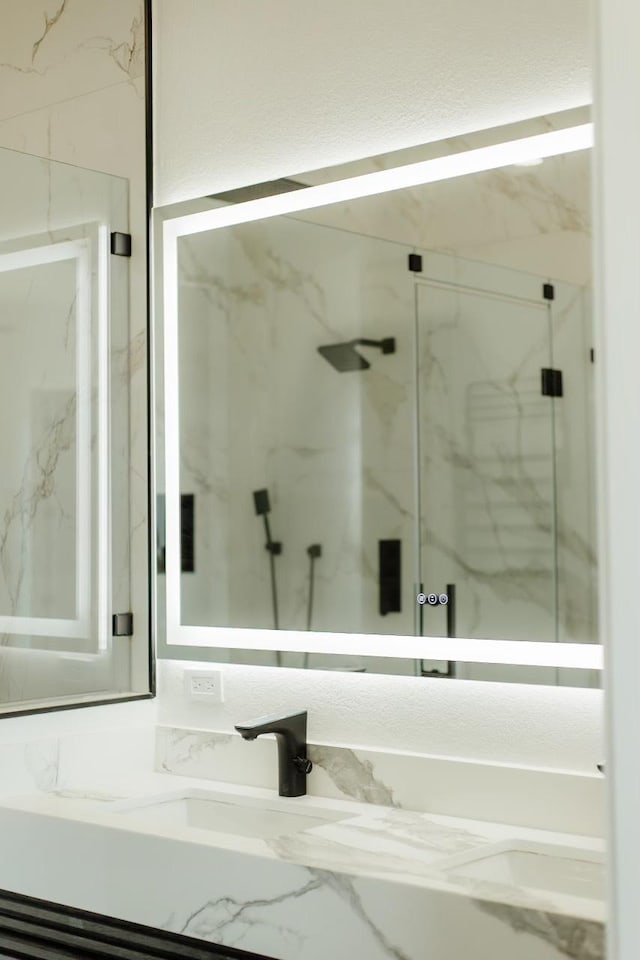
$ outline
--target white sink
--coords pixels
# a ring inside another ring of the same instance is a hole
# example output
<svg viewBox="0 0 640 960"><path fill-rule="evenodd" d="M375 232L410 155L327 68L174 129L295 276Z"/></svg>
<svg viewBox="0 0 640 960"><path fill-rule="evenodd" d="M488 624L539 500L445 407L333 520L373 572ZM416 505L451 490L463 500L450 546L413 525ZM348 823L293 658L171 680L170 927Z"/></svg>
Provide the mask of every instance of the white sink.
<svg viewBox="0 0 640 960"><path fill-rule="evenodd" d="M540 894L556 893L593 901L603 902L605 897L603 855L595 851L523 841L506 841L479 848L469 853L458 855L438 864L438 868L450 874L528 890Z"/></svg>
<svg viewBox="0 0 640 960"><path fill-rule="evenodd" d="M148 825L171 828L194 828L245 837L267 839L295 833L330 822L347 819L349 815L342 810L329 809L317 804L309 804L304 800L265 800L233 794L217 793L199 789L188 789L146 797L141 799L115 802L110 809L119 815L138 819Z"/></svg>

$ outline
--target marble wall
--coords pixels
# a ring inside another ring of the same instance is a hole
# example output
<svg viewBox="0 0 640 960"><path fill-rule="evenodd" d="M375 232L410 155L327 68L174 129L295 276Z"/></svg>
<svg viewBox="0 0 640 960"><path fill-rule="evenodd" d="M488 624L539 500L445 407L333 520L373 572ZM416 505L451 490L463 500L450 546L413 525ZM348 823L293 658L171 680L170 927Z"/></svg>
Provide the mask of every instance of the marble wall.
<svg viewBox="0 0 640 960"><path fill-rule="evenodd" d="M112 264L112 409L114 526L113 533L114 605L134 611L141 651L122 641L101 657L89 656L70 643L68 656L46 653L47 641L34 637L33 649L1 650L0 700L14 705L25 700L146 688L147 635L146 434L146 244L144 10L142 0L115 0L106 5L95 0L77 5L63 0L28 0L18 5L1 0L2 35L0 39L0 146L3 150L3 240L44 234L56 239L76 224L104 222L133 235L132 260ZM41 582L62 590L66 564L60 562L61 530L57 529L56 554L38 549ZM95 624L89 644L95 650ZM51 522L42 536L51 538ZM63 501L57 506L68 515ZM56 498L47 497L47 508Z"/></svg>
<svg viewBox="0 0 640 960"><path fill-rule="evenodd" d="M589 284L592 272L591 251L591 151L577 151L529 165L517 165L353 201L309 212L304 218L364 234L552 278L583 286ZM509 125L503 132L483 131L463 137L452 137L440 143L423 145L301 175L299 181L314 184L403 165L484 146L503 140L534 136L554 129L589 122L589 110L577 109Z"/></svg>
<svg viewBox="0 0 640 960"><path fill-rule="evenodd" d="M403 634L414 629L411 573L404 580L403 613L379 617L377 591L377 539L402 537L407 571L412 567L413 515L408 508L413 492L411 393L412 286L406 282L405 256L394 257L394 246L293 221L277 221L223 234L191 238L181 245L181 406L183 491L196 493L196 571L182 575L185 622L202 624L221 623L261 627L272 625L269 573L262 520L254 514L252 491L270 489L272 537L283 542L283 554L276 559L282 628L302 629L306 627L309 571L308 546L319 542L323 551L317 562L313 628ZM373 359L369 378L339 374L317 354L317 345L349 339L365 332L370 336L396 335L403 346L396 354ZM389 478L380 471L380 451L384 446L389 457ZM398 491L395 504L386 487L390 481Z"/></svg>

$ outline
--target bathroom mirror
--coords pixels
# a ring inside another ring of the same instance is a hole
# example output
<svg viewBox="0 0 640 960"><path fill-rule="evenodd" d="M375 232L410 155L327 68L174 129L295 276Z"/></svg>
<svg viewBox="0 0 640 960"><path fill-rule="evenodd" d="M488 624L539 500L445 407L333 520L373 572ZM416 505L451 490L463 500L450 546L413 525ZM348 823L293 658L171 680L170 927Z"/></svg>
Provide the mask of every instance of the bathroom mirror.
<svg viewBox="0 0 640 960"><path fill-rule="evenodd" d="M148 224L152 181L150 0L117 3L5 4L0 112L0 453L0 718L152 696L154 680L150 614L148 506Z"/></svg>
<svg viewBox="0 0 640 960"><path fill-rule="evenodd" d="M0 712L13 713L49 706L110 699L148 690L148 674L131 668L132 637L114 637L113 614L131 610L129 470L129 261L113 253L114 238L127 236L129 219L128 182L122 178L0 148L0 195L3 214L0 230L0 334L4 364L0 392L2 456L0 539ZM136 639L148 658L146 636Z"/></svg>
<svg viewBox="0 0 640 960"><path fill-rule="evenodd" d="M590 129L586 108L203 199L156 212L157 541L155 558L161 655L219 658L239 662L454 677L598 684L593 391L594 350L591 330Z"/></svg>

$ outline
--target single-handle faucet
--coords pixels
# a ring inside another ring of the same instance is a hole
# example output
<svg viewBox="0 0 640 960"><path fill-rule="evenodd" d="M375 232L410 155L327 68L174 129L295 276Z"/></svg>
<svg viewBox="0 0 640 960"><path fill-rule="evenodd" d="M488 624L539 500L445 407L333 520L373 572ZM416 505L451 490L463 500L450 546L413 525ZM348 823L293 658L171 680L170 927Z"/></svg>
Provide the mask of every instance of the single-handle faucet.
<svg viewBox="0 0 640 960"><path fill-rule="evenodd" d="M306 776L311 772L312 764L307 755L307 711L282 717L272 716L261 717L253 721L235 725L235 728L245 740L253 740L264 734L275 734L278 748L279 780L279 796L294 797L306 795Z"/></svg>

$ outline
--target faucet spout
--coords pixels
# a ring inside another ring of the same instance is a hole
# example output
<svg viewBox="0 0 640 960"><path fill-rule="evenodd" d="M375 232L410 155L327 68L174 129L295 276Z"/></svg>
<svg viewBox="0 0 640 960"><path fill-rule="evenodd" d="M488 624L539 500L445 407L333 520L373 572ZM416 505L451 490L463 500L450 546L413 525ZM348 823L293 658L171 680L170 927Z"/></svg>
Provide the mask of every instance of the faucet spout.
<svg viewBox="0 0 640 960"><path fill-rule="evenodd" d="M312 764L307 755L307 711L281 717L277 716L265 716L252 721L235 725L235 728L245 740L253 740L264 734L274 734L277 739L279 775L279 796L294 797L306 795L306 777L312 769Z"/></svg>

